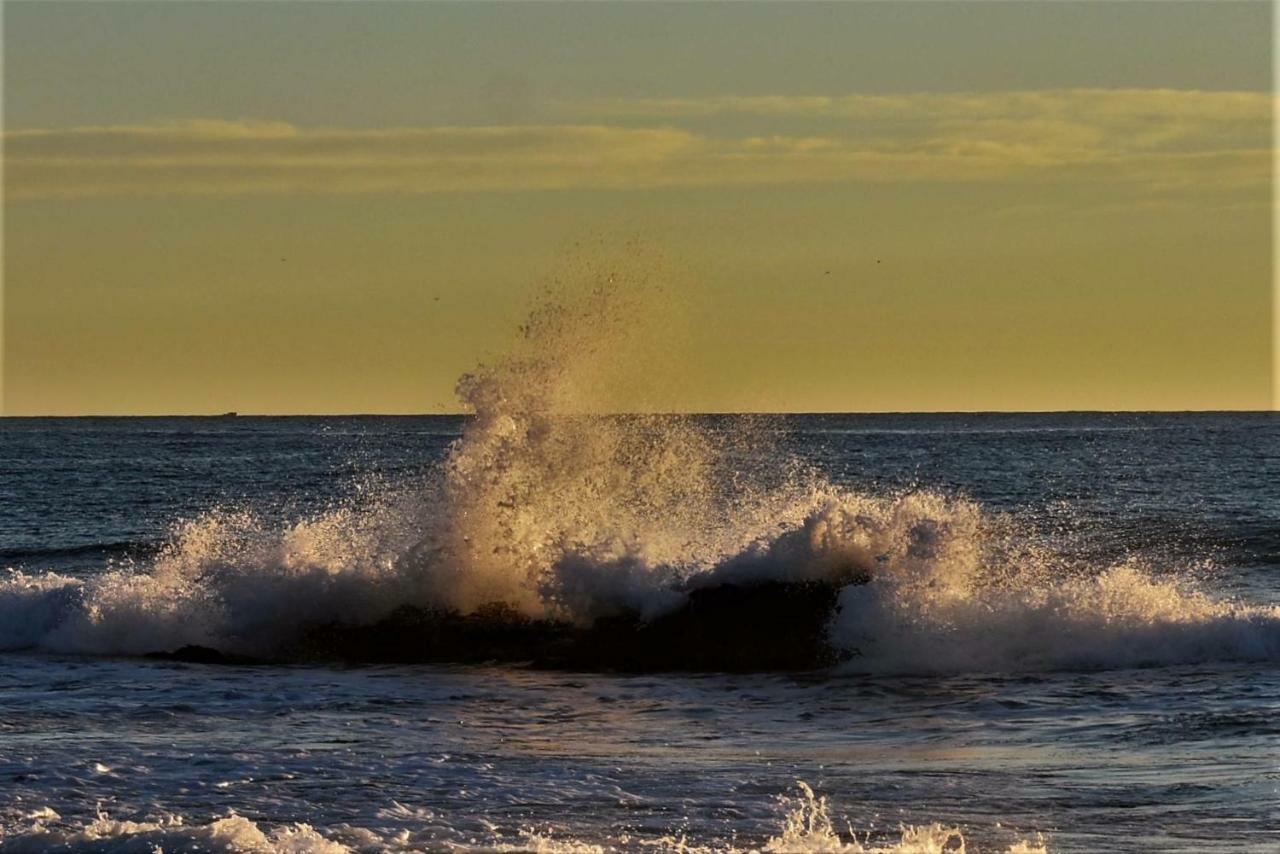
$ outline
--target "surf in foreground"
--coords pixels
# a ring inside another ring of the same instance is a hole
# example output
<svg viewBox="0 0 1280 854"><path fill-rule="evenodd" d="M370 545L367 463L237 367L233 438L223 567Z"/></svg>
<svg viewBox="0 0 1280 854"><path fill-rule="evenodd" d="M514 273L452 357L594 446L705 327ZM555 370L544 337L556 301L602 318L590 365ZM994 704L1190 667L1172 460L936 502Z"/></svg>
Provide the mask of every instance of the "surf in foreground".
<svg viewBox="0 0 1280 854"><path fill-rule="evenodd" d="M388 851L420 851L425 847L458 852L536 852L540 854L605 854L639 844L659 854L763 854L789 852L824 852L828 854L937 854L967 851L963 830L938 824L899 827L896 832L869 833L841 832L831 817L826 799L816 795L806 783L798 782L799 795L781 801L787 810L778 833L758 845L704 845L681 834L637 841L624 834L614 840L586 841L558 836L545 829L528 828L508 835L494 828L488 839L459 840L437 830L417 833L405 830L388 837L366 828L346 826L324 833L304 823L267 827L234 813L207 823L193 825L176 815L163 815L149 821L120 821L104 813L83 826L68 826L55 811L45 808L32 811L15 827L0 826L0 852L74 851L153 852L159 850L213 850L259 854L341 854L365 850ZM1015 841L1006 848L1008 854L1043 854L1047 850L1038 839ZM414 815L414 809L396 803L388 812L388 819Z"/></svg>

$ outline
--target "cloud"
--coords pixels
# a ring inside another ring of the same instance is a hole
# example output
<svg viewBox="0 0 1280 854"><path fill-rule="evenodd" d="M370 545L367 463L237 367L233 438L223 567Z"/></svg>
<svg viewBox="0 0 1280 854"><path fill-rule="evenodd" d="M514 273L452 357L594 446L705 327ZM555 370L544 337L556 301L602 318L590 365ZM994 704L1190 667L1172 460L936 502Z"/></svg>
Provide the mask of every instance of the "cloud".
<svg viewBox="0 0 1280 854"><path fill-rule="evenodd" d="M1161 118L1189 117L1218 120L1269 118L1273 97L1261 92L1154 89L1051 89L991 92L915 93L888 95L800 96L778 95L656 99L650 98L600 99L559 105L564 112L614 117L689 117L732 114L767 116L881 120L921 118L931 121L960 118L1066 117Z"/></svg>
<svg viewBox="0 0 1280 854"><path fill-rule="evenodd" d="M756 97L598 101L560 107L592 122L500 127L442 127L360 130L301 128L282 122L199 120L139 125L16 130L5 133L6 196L11 199L115 195L322 193L402 193L579 188L611 189L846 181L1120 181L1156 190L1265 186L1271 178L1271 96L1256 93L1155 90L1058 90L1029 92L823 97ZM712 130L728 115L747 117L760 127L747 134Z"/></svg>

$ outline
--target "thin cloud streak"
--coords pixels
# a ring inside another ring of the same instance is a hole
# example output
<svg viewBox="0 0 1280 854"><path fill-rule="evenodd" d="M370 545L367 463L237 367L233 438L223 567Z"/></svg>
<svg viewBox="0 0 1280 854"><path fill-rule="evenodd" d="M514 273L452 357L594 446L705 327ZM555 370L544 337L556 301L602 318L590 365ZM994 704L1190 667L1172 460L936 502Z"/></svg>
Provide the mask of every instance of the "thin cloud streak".
<svg viewBox="0 0 1280 854"><path fill-rule="evenodd" d="M802 118L832 118L878 120L914 118L936 121L946 119L1074 116L1083 119L1159 119L1188 118L1200 121L1258 120L1270 117L1274 96L1262 92L1119 88L1115 89L1064 89L942 93L927 92L889 95L798 96L786 95L605 99L559 105L564 112L616 118L628 117L671 118L734 114Z"/></svg>
<svg viewBox="0 0 1280 854"><path fill-rule="evenodd" d="M19 130L5 133L6 194L12 200L106 195L372 193L609 189L836 182L1093 181L1122 182L1154 191L1265 187L1272 177L1271 96L1256 93L1155 90L1062 90L1041 92L937 94L827 98L760 97L592 102L574 107L596 122L643 118L663 121L654 127L603 123L356 130L300 128L283 122L200 119L143 125ZM719 116L730 113L777 119L799 117L832 119L817 133L728 134L673 126L676 121Z"/></svg>

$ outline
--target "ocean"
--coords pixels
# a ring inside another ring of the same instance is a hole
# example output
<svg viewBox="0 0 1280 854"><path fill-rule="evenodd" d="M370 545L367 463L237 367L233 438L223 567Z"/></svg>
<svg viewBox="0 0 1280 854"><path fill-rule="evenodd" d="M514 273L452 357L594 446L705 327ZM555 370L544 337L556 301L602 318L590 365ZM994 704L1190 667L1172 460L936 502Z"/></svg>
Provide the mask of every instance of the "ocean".
<svg viewBox="0 0 1280 854"><path fill-rule="evenodd" d="M476 417L6 418L0 424L0 737L0 851L1186 851L1276 851L1280 837L1280 420L1275 414L1005 414L593 417L535 412L504 395L498 404L478 396ZM396 633L398 655L298 655L297 639L316 626L377 625L403 606L583 631L627 613L627 632L684 612L687 645L737 649L732 668L703 670L694 650L669 652L678 668L645 667L604 645L585 668L531 647L458 663L434 660L432 634ZM759 606L700 627L690 603L709 590L811 588L831 589L835 604L819 626L829 661L761 673L744 659L785 644L797 626ZM243 657L211 662L146 656L188 647Z"/></svg>

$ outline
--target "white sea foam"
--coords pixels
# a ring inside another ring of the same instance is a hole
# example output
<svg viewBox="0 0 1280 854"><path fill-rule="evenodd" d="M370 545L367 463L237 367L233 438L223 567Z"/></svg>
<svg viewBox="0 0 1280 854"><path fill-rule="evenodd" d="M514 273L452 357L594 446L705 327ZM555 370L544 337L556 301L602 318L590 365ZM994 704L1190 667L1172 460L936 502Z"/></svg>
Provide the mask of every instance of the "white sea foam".
<svg viewBox="0 0 1280 854"><path fill-rule="evenodd" d="M648 304L665 298L645 267L588 265L535 311L508 353L461 379L458 393L476 414L436 471L416 482L370 485L356 502L286 525L270 523L249 510L219 510L175 525L167 546L145 565L114 568L86 581L54 574L11 573L0 581L0 649L34 648L91 653L142 653L196 643L232 651L268 653L308 622L372 622L404 604L469 612L498 602L531 617L587 622L625 608L648 618L676 607L697 586L770 580L847 582L829 637L853 656L846 668L872 671L1009 670L1280 659L1280 609L1218 600L1171 572L1132 561L1093 567L1061 557L1047 538L964 499L927 490L873 496L842 489L778 454L751 418L712 427L691 418L599 415L619 387L631 387L651 330L641 322Z"/></svg>
<svg viewBox="0 0 1280 854"><path fill-rule="evenodd" d="M785 811L779 832L758 846L698 842L685 836L637 837L625 833L593 840L528 828L506 835L495 827L491 839L476 839L472 833L449 835L448 826L434 822L430 830L379 830L343 825L322 832L303 822L269 827L233 813L205 823L191 823L182 817L170 814L142 821L115 820L105 813L82 825L64 821L57 813L47 808L35 811L9 827L0 824L0 852L11 854L51 851L153 854L157 851L224 851L236 854L347 854L351 852L404 852L430 850L465 852L532 852L536 854L607 854L626 851L643 851L658 854L818 854L962 854L970 850L962 829L937 823L900 827L895 840L872 841L872 834L838 831L825 797L818 797L806 783L798 782L799 796L781 799ZM1042 840L1019 840L1004 849L1010 854L1047 854ZM405 809L397 804L400 819Z"/></svg>
<svg viewBox="0 0 1280 854"><path fill-rule="evenodd" d="M253 821L234 814L202 824L188 824L181 816L167 815L154 820L136 822L116 820L103 812L84 826L62 826L58 814L46 809L35 821L25 827L12 830L0 827L0 851L16 854L56 851L77 852L100 852L104 854L153 854L164 851L224 851L248 854L345 854L354 850L346 845L329 839L306 824L285 825L265 831Z"/></svg>

